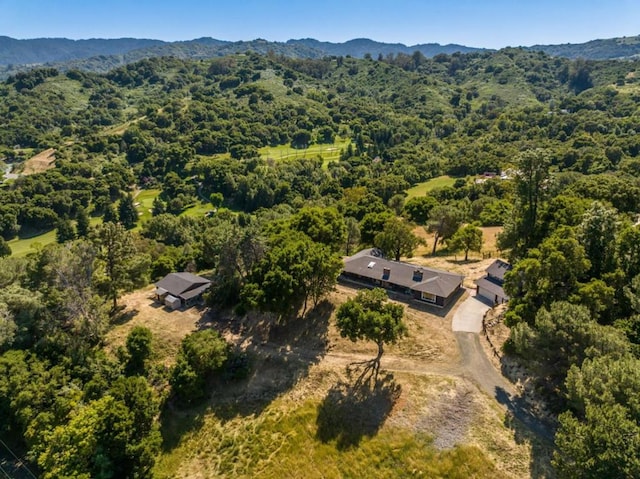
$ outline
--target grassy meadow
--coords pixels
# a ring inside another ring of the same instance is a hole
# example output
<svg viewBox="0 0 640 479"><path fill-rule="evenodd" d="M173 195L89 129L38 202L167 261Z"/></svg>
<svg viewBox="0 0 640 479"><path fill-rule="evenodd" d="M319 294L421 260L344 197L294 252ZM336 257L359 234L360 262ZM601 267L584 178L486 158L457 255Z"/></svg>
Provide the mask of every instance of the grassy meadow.
<svg viewBox="0 0 640 479"><path fill-rule="evenodd" d="M433 189L438 188L449 186L453 186L456 180L457 179L446 175L440 176L418 184L407 190L407 199L414 197L423 196Z"/></svg>

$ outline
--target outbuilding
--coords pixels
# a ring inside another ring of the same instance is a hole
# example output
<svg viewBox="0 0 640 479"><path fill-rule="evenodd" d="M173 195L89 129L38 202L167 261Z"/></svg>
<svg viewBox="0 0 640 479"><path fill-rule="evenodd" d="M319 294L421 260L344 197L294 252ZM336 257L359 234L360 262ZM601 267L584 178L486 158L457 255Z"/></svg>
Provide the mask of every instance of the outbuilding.
<svg viewBox="0 0 640 479"><path fill-rule="evenodd" d="M170 273L161 280L156 283L155 298L159 302L174 310L183 307L188 307L202 300L203 293L208 290L211 285L211 281L207 279L188 272L181 272L177 273Z"/></svg>
<svg viewBox="0 0 640 479"><path fill-rule="evenodd" d="M494 305L501 304L506 302L510 299L503 289L505 274L511 270L512 266L508 263L498 259L489 266L486 271L487 274L482 278L476 281L476 289L477 295L486 299Z"/></svg>

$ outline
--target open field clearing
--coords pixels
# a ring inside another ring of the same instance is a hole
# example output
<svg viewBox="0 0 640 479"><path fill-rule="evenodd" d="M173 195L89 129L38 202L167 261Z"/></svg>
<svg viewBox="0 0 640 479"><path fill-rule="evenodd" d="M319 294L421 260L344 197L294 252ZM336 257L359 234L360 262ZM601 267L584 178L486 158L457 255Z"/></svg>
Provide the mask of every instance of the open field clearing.
<svg viewBox="0 0 640 479"><path fill-rule="evenodd" d="M324 166L333 161L339 161L341 150L346 149L350 142L350 139L345 139L337 138L333 144L314 144L305 149L297 149L287 145L282 145L274 147L265 147L258 150L262 158L267 160L270 159L277 161L282 161L305 158L310 159L317 158L318 156L322 157Z"/></svg>
<svg viewBox="0 0 640 479"><path fill-rule="evenodd" d="M171 365L181 339L190 332L203 327L213 327L248 353L254 370L246 380L232 383L217 382L211 385L211 396L204 405L184 410L170 406L163 420L164 449L155 470L158 478L269 477L411 477L494 478L549 477L547 446L540 443L467 376L450 323L455 307L446 311L430 308L406 308L408 336L386 350L377 383L366 377L358 383L362 370L353 364L375 357L375 346L366 342L353 343L340 337L333 324L336 307L357 292L353 288L339 285L333 294L305 317L280 326L273 325L265 316L253 313L244 318L194 309L170 312L152 303L151 287L126 296L121 299L130 320L112 330L107 340L110 351L123 344L129 330L136 325L145 325L154 332L157 364Z"/></svg>
<svg viewBox="0 0 640 479"><path fill-rule="evenodd" d="M42 172L54 167L56 149L53 148L49 148L28 159L24 162L22 174L25 175L29 175Z"/></svg>
<svg viewBox="0 0 640 479"><path fill-rule="evenodd" d="M436 188L439 188L447 186L453 186L456 179L446 175L444 176L436 177L422 183L420 183L407 190L407 200L413 197L424 196L430 191Z"/></svg>

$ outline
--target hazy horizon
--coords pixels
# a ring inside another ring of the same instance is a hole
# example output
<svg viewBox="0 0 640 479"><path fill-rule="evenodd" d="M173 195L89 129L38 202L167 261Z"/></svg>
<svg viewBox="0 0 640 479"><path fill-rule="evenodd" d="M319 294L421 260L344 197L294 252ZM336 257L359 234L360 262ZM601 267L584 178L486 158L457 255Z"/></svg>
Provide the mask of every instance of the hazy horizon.
<svg viewBox="0 0 640 479"><path fill-rule="evenodd" d="M401 43L409 46L428 43L457 44L473 47L494 48L540 44L582 43L590 40L637 35L640 31L636 21L640 16L640 3L629 0L540 1L515 3L499 0L487 2L434 0L422 2L411 0L386 1L378 0L342 2L327 0L318 6L308 2L289 2L282 0L267 2L252 0L240 3L194 0L185 0L179 3L166 0L130 2L119 0L96 3L73 0L62 2L55 0L1 0L0 35L21 39L51 38L92 39L136 38L169 41L187 41L204 37L230 41L248 41L260 38L270 41L284 42L291 39L309 38L336 43L362 38L388 43Z"/></svg>

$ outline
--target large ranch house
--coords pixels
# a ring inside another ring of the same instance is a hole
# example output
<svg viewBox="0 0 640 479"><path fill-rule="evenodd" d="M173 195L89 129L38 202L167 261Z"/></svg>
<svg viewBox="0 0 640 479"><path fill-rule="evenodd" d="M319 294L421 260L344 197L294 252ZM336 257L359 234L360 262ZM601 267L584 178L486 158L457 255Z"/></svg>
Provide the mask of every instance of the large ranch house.
<svg viewBox="0 0 640 479"><path fill-rule="evenodd" d="M464 276L442 270L420 266L398 261L393 261L383 258L379 250L375 249L366 249L344 260L344 268L341 275L342 279L383 288L410 296L414 299L440 307L445 307L452 303L462 289Z"/></svg>

